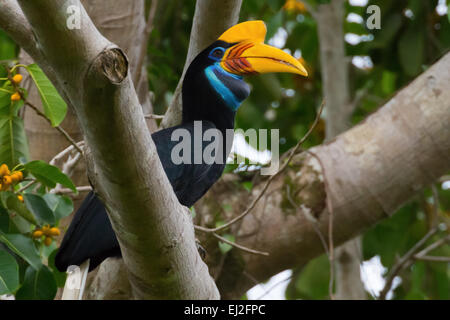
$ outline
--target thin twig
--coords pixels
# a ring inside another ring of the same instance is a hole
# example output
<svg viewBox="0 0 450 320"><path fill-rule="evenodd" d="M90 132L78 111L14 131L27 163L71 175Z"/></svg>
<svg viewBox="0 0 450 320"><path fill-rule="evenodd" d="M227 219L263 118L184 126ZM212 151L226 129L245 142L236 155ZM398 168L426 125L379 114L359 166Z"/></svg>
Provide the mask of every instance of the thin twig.
<svg viewBox="0 0 450 320"><path fill-rule="evenodd" d="M47 118L45 114L40 111L35 105L28 101L22 91L18 85L12 78L12 73L11 75L12 70L8 69L7 70L8 74L8 78L13 86L15 91L19 94L21 98L24 102L25 106L28 106L35 111L38 115L42 117L48 122L52 125L51 121ZM82 149L79 148L75 142L70 136L62 127L58 126L54 127L73 145L77 148L80 153L83 153ZM16 65L13 69L17 67L24 67L26 66L20 65Z"/></svg>
<svg viewBox="0 0 450 320"><path fill-rule="evenodd" d="M38 182L38 181L34 179L23 187L18 190L17 193L20 193L24 191L32 186Z"/></svg>
<svg viewBox="0 0 450 320"><path fill-rule="evenodd" d="M164 118L166 116L162 115L149 114L145 115L146 120L147 119L151 119L160 120Z"/></svg>
<svg viewBox="0 0 450 320"><path fill-rule="evenodd" d="M294 278L294 274L293 274L288 277L276 283L268 289L264 289L265 293L263 294L255 300L260 300L267 295L277 287L282 284Z"/></svg>
<svg viewBox="0 0 450 320"><path fill-rule="evenodd" d="M78 163L82 156L82 154L75 149L73 145L71 145L56 155L49 163L52 165L57 165L63 158L67 156L66 161L60 167L62 172L67 176L71 177L74 169ZM61 194L61 192L66 193L70 193L74 191L66 192L63 191L65 190L62 185L58 183L54 188L50 190L50 193L55 194ZM76 144L82 149L84 145L84 140ZM71 153L74 153L73 157Z"/></svg>
<svg viewBox="0 0 450 320"><path fill-rule="evenodd" d="M49 163L50 164L55 166L58 162L69 154L75 149L73 145L70 145L65 149L52 158ZM79 142L76 144L80 147L78 148L83 148L84 146L84 142L83 140ZM77 149L76 151L78 151Z"/></svg>
<svg viewBox="0 0 450 320"><path fill-rule="evenodd" d="M252 249L246 247L238 244L234 242L230 241L223 237L215 233L212 233L214 237L215 237L221 241L239 249L246 252L254 254L267 256L270 254L266 252L259 251Z"/></svg>
<svg viewBox="0 0 450 320"><path fill-rule="evenodd" d="M58 191L55 187L54 191L55 190L54 192L50 192L52 193L60 195L69 194L74 194L74 192L72 189L64 188L58 189ZM76 187L77 192L87 192L92 191L92 187L90 186L82 186L80 187Z"/></svg>
<svg viewBox="0 0 450 320"><path fill-rule="evenodd" d="M414 256L419 249L434 235L438 232L438 228L434 227L420 240L402 257L400 259L392 268L388 275L385 285L379 296L379 300L385 300L388 292L389 292L392 286L393 281L398 274L404 269L407 264Z"/></svg>
<svg viewBox="0 0 450 320"><path fill-rule="evenodd" d="M69 142L82 154L83 154L83 150L79 147L72 137L61 127L59 126L53 127L60 132L66 139ZM35 111L38 115L42 117L48 122L51 124L51 121L46 117L44 113L43 113L34 105L28 101L24 99L26 107L27 106L28 106ZM22 98L24 98L23 95Z"/></svg>
<svg viewBox="0 0 450 320"><path fill-rule="evenodd" d="M416 254L414 255L416 256L413 257L418 258L422 257L426 255L430 252L436 249L450 241L450 235L446 235L448 236L442 238L438 240L433 243Z"/></svg>
<svg viewBox="0 0 450 320"><path fill-rule="evenodd" d="M69 155L69 157L65 163L63 164L62 171L65 174L69 176L72 176L73 171L76 166L81 158L82 154L77 152L73 157Z"/></svg>
<svg viewBox="0 0 450 320"><path fill-rule="evenodd" d="M418 260L434 262L444 262L449 263L450 261L450 257L440 256L422 256L418 257L414 256L414 259Z"/></svg>
<svg viewBox="0 0 450 320"><path fill-rule="evenodd" d="M225 230L229 227L242 219L249 214L263 196L267 190L272 181L287 168L292 159L296 154L300 148L303 143L307 140L317 125L319 121L325 104L325 100L323 100L318 113L314 122L304 137L297 143L296 147L292 150L288 159L284 164L280 170L269 178L263 188L259 194L252 202L248 208L241 214L220 227L214 228L207 228L199 226L194 226L196 230L203 232L210 233L214 233Z"/></svg>
<svg viewBox="0 0 450 320"><path fill-rule="evenodd" d="M435 186L432 186L433 200L434 209L432 221L431 228L424 237L420 240L394 265L389 273L384 287L379 296L379 300L385 300L388 292L389 292L392 286L393 281L398 274L404 269L408 267L415 259L421 259L425 256L431 251L437 248L445 243L450 240L450 235L447 236L436 241L424 249L417 253L418 250L434 235L439 231L438 223L439 205L439 197L437 189Z"/></svg>
<svg viewBox="0 0 450 320"><path fill-rule="evenodd" d="M434 205L433 215L431 221L431 227L436 227L438 223L440 206L439 197L439 195L437 187L433 184L431 187L433 199L433 207Z"/></svg>
<svg viewBox="0 0 450 320"><path fill-rule="evenodd" d="M350 104L350 109L352 112L355 111L355 110L361 102L367 95L369 91L369 87L365 87L357 91L353 100Z"/></svg>

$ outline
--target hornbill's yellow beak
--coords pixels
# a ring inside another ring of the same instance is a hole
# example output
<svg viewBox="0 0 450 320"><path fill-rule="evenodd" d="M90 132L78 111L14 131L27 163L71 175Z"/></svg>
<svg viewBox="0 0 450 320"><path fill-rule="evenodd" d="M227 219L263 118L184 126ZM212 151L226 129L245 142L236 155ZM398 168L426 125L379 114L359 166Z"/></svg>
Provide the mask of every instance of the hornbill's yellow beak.
<svg viewBox="0 0 450 320"><path fill-rule="evenodd" d="M234 26L227 30L218 40L235 45L227 49L221 61L222 68L231 73L239 75L244 75L275 72L282 72L298 74L306 77L308 74L304 66L295 58L289 54L277 48L264 44L265 37L267 32L266 26L263 21L248 21Z"/></svg>

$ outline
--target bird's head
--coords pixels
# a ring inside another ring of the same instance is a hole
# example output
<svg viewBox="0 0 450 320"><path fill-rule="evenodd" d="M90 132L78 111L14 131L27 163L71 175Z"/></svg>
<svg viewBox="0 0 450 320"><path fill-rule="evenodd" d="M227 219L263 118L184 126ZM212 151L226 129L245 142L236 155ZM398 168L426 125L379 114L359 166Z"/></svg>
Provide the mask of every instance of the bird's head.
<svg viewBox="0 0 450 320"><path fill-rule="evenodd" d="M304 66L295 58L284 51L264 43L267 31L265 23L261 21L248 21L236 25L224 32L218 39L195 58L187 70L183 85L183 121L202 120L210 120L211 116L215 116L219 113L229 111L234 114L242 102L250 93L249 86L243 81L243 77L251 75L277 72L290 73L307 76L307 72Z"/></svg>

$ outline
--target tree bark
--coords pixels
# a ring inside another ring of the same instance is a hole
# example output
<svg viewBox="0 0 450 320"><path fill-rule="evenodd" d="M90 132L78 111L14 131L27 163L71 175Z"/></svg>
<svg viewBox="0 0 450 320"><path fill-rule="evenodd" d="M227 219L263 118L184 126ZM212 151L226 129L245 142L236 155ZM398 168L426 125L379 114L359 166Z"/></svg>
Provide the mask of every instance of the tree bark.
<svg viewBox="0 0 450 320"><path fill-rule="evenodd" d="M238 244L269 253L268 257L248 254L233 248L224 258L218 249L216 239L206 234L199 235L208 255L207 262L223 298L239 298L258 281L263 281L280 272L303 264L323 253L323 248L308 216L314 216L323 235L327 240L329 215L326 208L327 194L333 209L333 237L335 246L341 244L360 234L381 220L388 217L417 193L450 170L450 72L450 54L448 54L402 90L379 110L357 126L343 133L327 143L311 150L315 155L304 153L296 156L286 171L276 178L251 213L227 232L234 234ZM196 206L198 224L212 228L218 219L228 221L241 213L265 185L265 180L255 181L251 194L233 184L238 177L227 174ZM292 205L290 200L295 201L297 208ZM232 210L223 210L225 205Z"/></svg>
<svg viewBox="0 0 450 320"><path fill-rule="evenodd" d="M326 139L330 140L351 127L351 118L354 107L350 102L348 59L345 54L344 29L344 19L345 9L343 0L333 0L327 4L319 5L315 17L317 21L321 56L321 71L323 82L323 95L326 100ZM332 267L336 269L335 286L336 290L334 298L338 299L353 300L367 299L360 273L360 266L362 257L361 246L361 239L357 237L336 249L333 256Z"/></svg>
<svg viewBox="0 0 450 320"><path fill-rule="evenodd" d="M141 53L141 44L145 42L143 38L146 24L145 17L145 0L126 0L113 2L106 7L104 1L83 1L83 5L96 26L104 36L119 45L125 52L130 61L130 70L132 75L137 74L137 62ZM59 152L68 146L68 142L41 117L31 110L24 110L23 115L27 137L29 142L31 158L49 161ZM146 64L141 66L140 78L134 83L145 114L154 113L149 97ZM77 141L83 138L75 115L71 107L61 126ZM22 86L28 90L28 100L42 109L39 93L29 77L25 76ZM86 169L84 161L80 161L72 175L72 179L76 185L87 185ZM20 61L24 64L33 64L33 59L22 49L20 53ZM71 222L73 214L60 222L60 228L65 229ZM157 127L155 120L147 120L147 124L151 132L156 131ZM73 198L76 209L86 193L81 193ZM24 34L28 36L32 35L31 28ZM90 273L88 280L90 281L96 273ZM105 266L100 272L105 272L109 268ZM21 12L21 8L17 6L16 10ZM22 20L22 23L28 24L27 20ZM130 34L136 35L130 38ZM116 270L112 264L112 270ZM123 293L119 290L115 292ZM98 276L103 278L101 274Z"/></svg>
<svg viewBox="0 0 450 320"><path fill-rule="evenodd" d="M190 214L179 204L161 165L153 142L147 128L142 110L129 75L129 62L123 51L111 43L98 32L79 1L61 0L57 1L18 1L34 32L42 54L55 72L57 80L63 84L64 97L72 102L84 135L91 152L88 157L90 176L99 194L104 199L121 248L135 298L184 298L189 299L218 298L217 289L197 251ZM71 30L66 29L67 9L71 4L81 7L82 28ZM46 23L41 23L44 18Z"/></svg>

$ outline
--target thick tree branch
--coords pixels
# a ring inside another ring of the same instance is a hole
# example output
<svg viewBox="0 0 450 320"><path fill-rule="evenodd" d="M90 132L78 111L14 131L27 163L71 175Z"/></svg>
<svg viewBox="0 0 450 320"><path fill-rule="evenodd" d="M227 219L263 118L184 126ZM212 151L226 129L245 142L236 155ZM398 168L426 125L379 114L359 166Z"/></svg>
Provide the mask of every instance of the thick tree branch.
<svg viewBox="0 0 450 320"><path fill-rule="evenodd" d="M0 28L4 30L9 36L13 38L16 43L23 48L32 55L37 57L41 57L41 53L37 47L37 43L32 30L21 9L16 0L0 0Z"/></svg>
<svg viewBox="0 0 450 320"><path fill-rule="evenodd" d="M129 74L128 60L122 51L107 40L97 31L78 0L35 1L21 0L19 3L32 28L42 51L58 77L74 107L91 153L89 154L90 176L97 190L107 207L120 244L135 298L185 298L189 299L218 298L217 289L197 251L190 214L179 204L159 161L155 146L147 129L142 111ZM67 9L71 4L81 8L82 29L66 29ZM41 23L44 18L46 23Z"/></svg>
<svg viewBox="0 0 450 320"><path fill-rule="evenodd" d="M321 234L328 235L328 217L324 184L324 174L329 184L329 194L334 212L334 240L337 245L349 240L390 215L410 198L450 170L450 72L450 53L443 58L394 97L382 108L359 125L340 135L328 143L311 150L322 160L323 168L314 157L306 154L296 156L286 172L273 181L270 188L248 216L231 230L239 244L269 253L268 257L250 255L234 250L229 252L223 264L219 264L221 254L217 248L216 240L203 235L201 240L209 255L208 264L217 281L222 296L228 298L238 298L255 283L245 274L262 281L279 272L302 264L323 252L323 246L315 231L305 216L304 212L316 217ZM228 175L209 192L196 207L198 224L208 227L214 226L218 215L227 222L244 210L249 201L249 194L235 188L235 184L228 182L235 180L236 176ZM265 180L254 184L251 197L256 197L265 184ZM288 201L286 184L290 187L290 195L302 212L298 210ZM233 210L222 211L223 204L231 205Z"/></svg>
<svg viewBox="0 0 450 320"><path fill-rule="evenodd" d="M197 0L194 19L191 32L189 48L183 73L181 77L166 115L161 124L163 128L174 126L181 122L182 100L181 94L182 82L187 68L198 53L216 40L224 31L238 22L242 0Z"/></svg>

